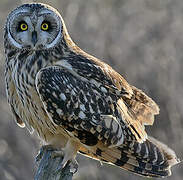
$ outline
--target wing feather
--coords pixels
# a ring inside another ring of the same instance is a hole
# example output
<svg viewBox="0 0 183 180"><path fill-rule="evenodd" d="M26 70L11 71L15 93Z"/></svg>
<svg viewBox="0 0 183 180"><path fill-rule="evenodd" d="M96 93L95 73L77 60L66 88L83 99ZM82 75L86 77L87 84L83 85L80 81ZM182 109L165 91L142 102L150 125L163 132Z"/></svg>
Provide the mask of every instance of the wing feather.
<svg viewBox="0 0 183 180"><path fill-rule="evenodd" d="M70 59L62 61L58 61L56 64L60 66L63 66L76 74L82 80L88 81L93 84L99 88L104 92L109 92L114 95L119 99L115 102L121 110L123 115L124 115L123 120L128 124L132 126L131 130L134 135L139 139L139 142L145 140L147 136L143 125L152 125L154 121L154 115L159 114L159 108L154 101L150 98L143 92L133 86L130 86L125 79L108 65L91 56L87 57L83 56L77 56ZM136 133L136 131L139 132L140 133Z"/></svg>
<svg viewBox="0 0 183 180"><path fill-rule="evenodd" d="M36 84L37 90L47 112L51 120L56 124L63 127L83 142L83 138L87 139L91 134L99 140L108 146L116 146L123 143L124 138L122 129L121 125L117 119L113 114L110 114L110 104L107 100L107 96L99 89L92 84L81 80L66 69L62 67L55 66L51 66L43 69L37 74L36 80ZM89 142L85 144L93 144L93 142L89 143ZM87 136L86 138L83 136Z"/></svg>

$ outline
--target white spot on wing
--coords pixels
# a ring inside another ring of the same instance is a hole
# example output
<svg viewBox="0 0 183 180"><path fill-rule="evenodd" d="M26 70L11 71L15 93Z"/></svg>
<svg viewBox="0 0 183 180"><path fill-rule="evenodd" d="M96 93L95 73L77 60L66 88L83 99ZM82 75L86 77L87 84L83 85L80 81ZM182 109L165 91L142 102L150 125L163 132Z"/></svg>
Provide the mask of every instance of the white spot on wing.
<svg viewBox="0 0 183 180"><path fill-rule="evenodd" d="M52 94L56 99L57 97L57 96L55 92L53 92Z"/></svg>
<svg viewBox="0 0 183 180"><path fill-rule="evenodd" d="M90 111L90 113L94 113L93 109L92 109L91 105L89 105Z"/></svg>
<svg viewBox="0 0 183 180"><path fill-rule="evenodd" d="M61 93L60 96L63 101L67 100L66 99L66 98L65 94Z"/></svg>
<svg viewBox="0 0 183 180"><path fill-rule="evenodd" d="M80 111L79 116L82 120L83 119L87 116L82 112L84 111Z"/></svg>
<svg viewBox="0 0 183 180"><path fill-rule="evenodd" d="M61 109L57 109L56 112L60 115L63 113Z"/></svg>
<svg viewBox="0 0 183 180"><path fill-rule="evenodd" d="M107 93L107 92L106 88L102 87L101 86L101 91L105 93Z"/></svg>
<svg viewBox="0 0 183 180"><path fill-rule="evenodd" d="M100 83L93 79L92 79L89 81L97 87L100 87L101 83Z"/></svg>
<svg viewBox="0 0 183 180"><path fill-rule="evenodd" d="M74 90L72 88L71 93L71 95L76 96L76 94Z"/></svg>
<svg viewBox="0 0 183 180"><path fill-rule="evenodd" d="M82 104L81 103L80 108L83 112L84 111L86 110L85 107L85 106L86 105Z"/></svg>

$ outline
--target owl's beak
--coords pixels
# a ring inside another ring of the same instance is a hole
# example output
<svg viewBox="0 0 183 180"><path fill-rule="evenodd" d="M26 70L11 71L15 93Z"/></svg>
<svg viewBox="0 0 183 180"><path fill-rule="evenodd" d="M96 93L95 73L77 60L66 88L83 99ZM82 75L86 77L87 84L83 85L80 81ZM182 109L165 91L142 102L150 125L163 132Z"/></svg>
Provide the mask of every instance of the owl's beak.
<svg viewBox="0 0 183 180"><path fill-rule="evenodd" d="M38 32L34 31L32 33L32 42L34 46L36 45L37 41L37 33Z"/></svg>

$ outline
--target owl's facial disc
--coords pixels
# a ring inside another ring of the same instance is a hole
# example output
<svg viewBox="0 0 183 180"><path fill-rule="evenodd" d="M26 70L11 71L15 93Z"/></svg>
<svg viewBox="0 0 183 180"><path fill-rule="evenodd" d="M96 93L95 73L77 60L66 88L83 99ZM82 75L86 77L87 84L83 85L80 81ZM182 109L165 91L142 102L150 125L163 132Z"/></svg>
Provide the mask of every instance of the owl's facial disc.
<svg viewBox="0 0 183 180"><path fill-rule="evenodd" d="M21 11L17 11L12 18L9 23L10 40L16 47L35 51L36 50L47 49L55 46L58 42L62 36L62 25L60 17L56 13L51 10L44 8L40 10L36 10L32 11L28 8Z"/></svg>

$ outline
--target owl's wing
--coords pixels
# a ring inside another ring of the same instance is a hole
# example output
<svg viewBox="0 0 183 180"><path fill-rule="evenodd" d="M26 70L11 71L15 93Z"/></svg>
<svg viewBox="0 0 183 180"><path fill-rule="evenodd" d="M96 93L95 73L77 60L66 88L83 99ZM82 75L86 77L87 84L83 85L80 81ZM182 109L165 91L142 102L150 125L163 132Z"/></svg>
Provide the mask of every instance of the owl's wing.
<svg viewBox="0 0 183 180"><path fill-rule="evenodd" d="M75 87L83 86L82 83L86 86L87 84L87 89L85 86L85 92L82 94L86 94L89 90L92 91L96 88L99 95L105 97L105 94L109 94L110 97L114 96L118 98L113 102L117 105L122 117L122 120L113 120L116 118L113 114L109 113L110 116L112 116L111 121L107 120L111 118L105 118L108 119L104 122L116 122L118 128L118 124L125 124L127 127L129 132L135 137L137 141L142 142L148 137L145 131L144 125L149 125L153 123L154 114L158 114L158 106L146 95L141 91L134 87L129 85L123 77L106 64L96 60L90 61L92 60L83 59L82 60L83 56L79 57L75 57L75 59L70 59L58 61L56 64L58 69L60 68L60 71L64 70L77 80L77 83L70 81L70 86ZM96 118L100 120L104 118L98 118L101 113L97 113L99 114L94 114L88 119L92 119L91 122L94 122ZM59 76L54 75L53 77L54 81L53 83L58 83ZM43 96L45 95L43 94L38 87L38 92ZM56 91L63 91L60 86ZM53 67L47 69L47 71L53 70ZM109 102L102 102L105 104L109 106ZM96 98L94 103L98 103L98 99L97 101ZM90 111L85 112L85 116ZM60 76L64 76L61 72ZM80 87L77 91L81 91ZM118 141L113 144L118 144ZM98 96L95 93L94 96ZM110 128L110 132L112 132ZM122 136L118 136L118 138ZM66 80L67 83L67 77ZM47 105L44 106L47 107Z"/></svg>
<svg viewBox="0 0 183 180"><path fill-rule="evenodd" d="M56 66L50 66L39 71L36 77L36 87L41 100L48 115L50 119L56 124L61 126L70 133L79 139L83 143L87 145L93 145L97 144L98 140L102 141L105 145L110 146L117 146L123 143L125 126L123 130L122 127L115 116L111 112L113 111L110 107L112 100L102 92L93 84L89 82L83 81L65 68Z"/></svg>
<svg viewBox="0 0 183 180"><path fill-rule="evenodd" d="M88 81L98 87L104 93L108 91L118 97L118 103L117 103L127 118L123 119L129 124L134 124L134 126L138 128L141 135L137 135L134 130L132 130L134 134L139 138L136 139L145 139L146 134L144 130L144 125L152 125L154 121L154 115L159 114L159 108L157 104L143 92L135 87L129 85L125 79L108 65L104 63L93 57L86 57L78 55L79 56L74 57L70 59L59 61L55 64L64 67L73 72L75 72L75 75L80 77L84 81Z"/></svg>

